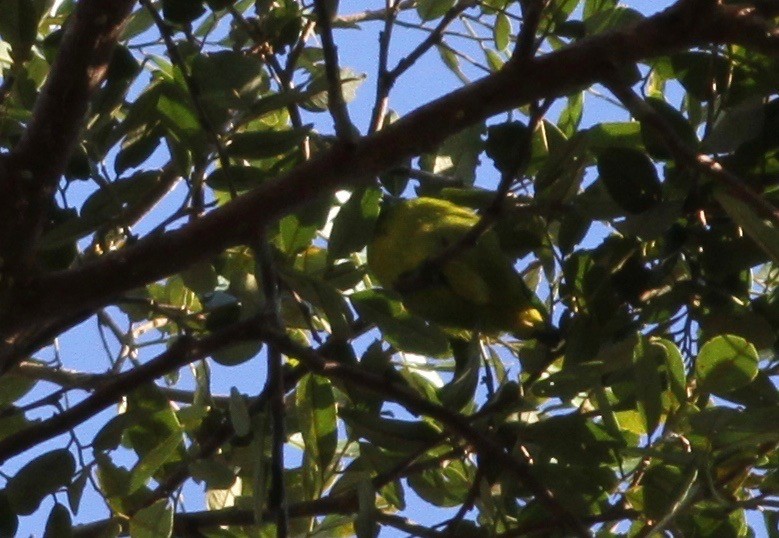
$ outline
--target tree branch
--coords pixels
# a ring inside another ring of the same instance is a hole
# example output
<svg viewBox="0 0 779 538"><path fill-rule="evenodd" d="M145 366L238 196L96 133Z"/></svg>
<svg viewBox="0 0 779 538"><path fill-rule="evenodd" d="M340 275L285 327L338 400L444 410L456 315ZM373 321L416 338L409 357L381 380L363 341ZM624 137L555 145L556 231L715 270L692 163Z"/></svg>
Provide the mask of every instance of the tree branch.
<svg viewBox="0 0 779 538"><path fill-rule="evenodd" d="M166 350L155 358L139 367L115 376L88 397L65 411L0 440L0 464L38 444L65 432L100 412L120 400L122 396L140 386L196 360L204 358L228 344L256 337L257 325L263 322L262 318L255 317L229 327L222 331L197 339L187 336L181 337Z"/></svg>
<svg viewBox="0 0 779 538"><path fill-rule="evenodd" d="M7 275L0 282L2 288L30 277L34 256L57 184L77 143L91 97L104 80L113 51L135 0L81 0L67 22L57 56L48 75L47 81L35 103L31 119L18 144L0 163L0 246L0 276Z"/></svg>
<svg viewBox="0 0 779 538"><path fill-rule="evenodd" d="M356 138L353 125L343 95L337 47L334 40L332 30L332 19L334 14L329 13L325 0L314 0L314 8L322 42L326 76L328 85L328 108L333 120L336 135L340 141L349 144L355 143Z"/></svg>
<svg viewBox="0 0 779 538"><path fill-rule="evenodd" d="M0 372L42 345L74 317L80 317L110 302L118 295L128 290L162 278L234 245L249 242L256 227L273 222L306 202L342 187L354 187L367 182L402 159L434 149L448 136L494 115L538 99L561 96L609 77L615 65L635 62L701 44L737 43L755 47L756 35L740 33L748 19L729 20L726 16L734 6L721 6L702 11L697 2L683 0L675 6L626 28L594 36L544 56L510 62L501 70L423 106L388 127L360 140L354 148L335 147L277 179L265 183L253 191L177 230L145 238L134 245L101 257L78 268L34 279L24 290L16 288L9 302L14 305L0 313ZM779 36L763 34L758 44L761 50L779 53Z"/></svg>

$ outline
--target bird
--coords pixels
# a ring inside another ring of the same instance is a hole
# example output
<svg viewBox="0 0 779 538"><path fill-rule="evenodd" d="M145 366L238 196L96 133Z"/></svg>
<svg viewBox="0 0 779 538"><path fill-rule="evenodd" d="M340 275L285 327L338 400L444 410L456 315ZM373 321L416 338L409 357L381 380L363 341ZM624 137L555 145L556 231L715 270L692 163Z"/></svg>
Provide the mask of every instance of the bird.
<svg viewBox="0 0 779 538"><path fill-rule="evenodd" d="M444 250L461 241L463 237L480 219L472 210L446 200L430 197L384 202L374 234L367 246L367 262L369 269L383 287L396 291L410 312L444 327L491 334L508 332L520 339L535 339L551 345L558 340L556 329L550 325L543 303L528 287L515 269L510 258L501 250L497 234L489 229L472 245L464 245L452 256L448 256L438 264L430 261Z"/></svg>

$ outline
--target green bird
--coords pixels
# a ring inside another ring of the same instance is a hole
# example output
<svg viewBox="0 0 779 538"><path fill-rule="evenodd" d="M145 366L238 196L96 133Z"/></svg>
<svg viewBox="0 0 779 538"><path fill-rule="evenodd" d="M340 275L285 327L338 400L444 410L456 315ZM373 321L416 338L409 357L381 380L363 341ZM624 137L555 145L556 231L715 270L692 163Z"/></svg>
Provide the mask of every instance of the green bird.
<svg viewBox="0 0 779 538"><path fill-rule="evenodd" d="M537 338L545 343L557 342L556 331L549 323L543 304L527 286L500 247L497 235L491 229L483 234L474 246L465 248L440 266L432 265L432 275L419 270L424 263L459 241L478 222L479 217L471 210L440 199L422 197L388 204L382 209L374 236L367 249L369 267L384 287L395 289L411 312L446 327L492 333L509 332L521 339ZM420 277L408 290L397 285L410 277Z"/></svg>

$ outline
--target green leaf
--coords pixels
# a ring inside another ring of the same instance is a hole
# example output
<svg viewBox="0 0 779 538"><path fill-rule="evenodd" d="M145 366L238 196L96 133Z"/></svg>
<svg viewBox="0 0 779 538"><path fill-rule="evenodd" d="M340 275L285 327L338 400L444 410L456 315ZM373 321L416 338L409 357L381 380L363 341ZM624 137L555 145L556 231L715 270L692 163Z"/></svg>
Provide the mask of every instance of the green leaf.
<svg viewBox="0 0 779 538"><path fill-rule="evenodd" d="M131 538L167 538L172 536L173 526L173 510L166 499L160 499L153 504L136 512L130 520L130 534Z"/></svg>
<svg viewBox="0 0 779 538"><path fill-rule="evenodd" d="M697 150L699 144L697 136L693 128L679 111L661 99L650 97L646 101L667 124L670 128L680 139L685 146L692 150ZM656 130L652 125L641 122L641 136L647 152L654 158L660 160L671 160L673 156L667 146L664 135Z"/></svg>
<svg viewBox="0 0 779 538"><path fill-rule="evenodd" d="M740 228L773 260L775 264L779 264L779 229L773 220L764 219L757 215L757 211L742 201L732 196L723 190L719 189L715 191L714 196L727 213Z"/></svg>
<svg viewBox="0 0 779 538"><path fill-rule="evenodd" d="M44 498L69 484L75 471L75 459L68 449L58 449L38 456L23 466L7 483L6 490L10 504L17 514L26 515L33 514Z"/></svg>
<svg viewBox="0 0 779 538"><path fill-rule="evenodd" d="M130 415L131 421L125 432L124 442L135 451L142 460L148 454L156 450L161 443L174 443L169 439L177 434L180 440L183 429L173 408L171 403L158 387L153 384L147 384L127 394L127 411ZM184 454L183 444L179 443L177 456L169 452L166 460L172 463L180 460Z"/></svg>
<svg viewBox="0 0 779 538"><path fill-rule="evenodd" d="M132 494L146 484L149 479L167 462L175 455L180 446L182 446L182 432L173 432L166 438L145 454L132 470L130 480L129 487L127 493Z"/></svg>
<svg viewBox="0 0 779 538"><path fill-rule="evenodd" d="M294 149L308 137L311 131L311 125L297 129L253 131L239 133L232 136L226 148L231 157L246 159L259 159L276 157Z"/></svg>
<svg viewBox="0 0 779 538"><path fill-rule="evenodd" d="M718 117L710 131L702 143L702 150L708 153L729 153L735 150L742 144L760 135L766 121L766 108L763 97L748 99L734 106L726 108Z"/></svg>
<svg viewBox="0 0 779 538"><path fill-rule="evenodd" d="M206 184L213 189L228 192L234 190L238 193L252 189L268 180L277 176L278 172L263 169L258 167L250 166L230 166L226 168L219 168L212 172L206 179Z"/></svg>
<svg viewBox="0 0 779 538"><path fill-rule="evenodd" d="M243 396L235 387L231 387L230 392L229 411L231 424L237 437L246 437L251 431L251 421L247 405Z"/></svg>
<svg viewBox="0 0 779 538"><path fill-rule="evenodd" d="M449 137L438 147L434 153L427 153L420 156L419 164L422 169L433 173L452 177L471 185L475 179L476 168L479 163L479 156L485 146L481 137L485 127L481 124L477 124Z"/></svg>
<svg viewBox="0 0 779 538"><path fill-rule="evenodd" d="M214 459L205 460L201 459L190 463L189 467L192 478L196 481L204 481L208 489L229 489L235 482L236 478L234 470L222 461Z"/></svg>
<svg viewBox="0 0 779 538"><path fill-rule="evenodd" d="M754 346L742 338L732 335L723 335L714 338L705 343L699 351L695 365L697 379L701 390L717 394L721 393L725 394L749 384L757 375L759 358Z"/></svg>
<svg viewBox="0 0 779 538"><path fill-rule="evenodd" d="M700 101L708 101L727 90L731 73L729 62L726 58L717 54L699 51L687 51L675 54L671 58L671 63L673 67L675 76L691 96Z"/></svg>
<svg viewBox="0 0 779 538"><path fill-rule="evenodd" d="M605 11L610 11L617 6L617 0L586 0L583 9L583 16L585 19L593 16L597 13Z"/></svg>
<svg viewBox="0 0 779 538"><path fill-rule="evenodd" d="M357 487L358 510L354 525L355 533L357 538L374 538L378 533L378 528L376 518L376 493L372 483L366 478L358 482Z"/></svg>
<svg viewBox="0 0 779 538"><path fill-rule="evenodd" d="M425 501L439 507L451 507L461 505L467 497L472 478L473 470L470 465L466 465L460 460L454 460L441 467L430 469L426 469L419 473L411 474L407 479L410 487Z"/></svg>
<svg viewBox="0 0 779 538"><path fill-rule="evenodd" d="M562 371L556 372L536 382L532 389L533 394L542 397L557 397L567 400L579 393L589 390L598 384L603 371L603 364L599 362L584 362L586 363L567 365Z"/></svg>
<svg viewBox="0 0 779 538"><path fill-rule="evenodd" d="M640 213L649 209L659 203L662 195L661 186L654 166L650 159L642 152L625 148L612 148L598 153L598 160L597 165L599 176L612 198L623 208L632 213Z"/></svg>
<svg viewBox="0 0 779 538"><path fill-rule="evenodd" d="M481 355L477 340L465 341L457 339L451 342L452 347L457 367L455 374L451 381L439 389L439 398L442 404L448 409L459 410L473 401L476 389L478 385L481 365Z"/></svg>
<svg viewBox="0 0 779 538"><path fill-rule="evenodd" d="M314 78L311 83L306 89L306 93L309 97L300 103L300 106L306 110L313 112L322 112L328 110L328 81L323 71L322 73ZM340 73L341 88L344 101L348 103L355 99L357 90L362 84L366 78L364 74L360 74L348 68L341 68Z"/></svg>
<svg viewBox="0 0 779 538"><path fill-rule="evenodd" d="M644 15L633 9L622 7L614 7L613 9L607 10L600 10L589 17L585 18L584 23L587 35L592 35L625 27L638 22L644 19Z"/></svg>
<svg viewBox="0 0 779 538"><path fill-rule="evenodd" d="M88 197L81 208L81 218L90 222L95 222L109 220L121 212L127 210L144 201L146 196L158 186L162 180L162 174L158 171L142 171L108 184Z"/></svg>
<svg viewBox="0 0 779 538"><path fill-rule="evenodd" d="M338 411L339 415L353 431L356 438L363 438L375 445L399 453L410 453L434 444L438 441L442 440L441 433L429 423L422 421L409 421L385 418L373 413L369 413L353 408L341 407Z"/></svg>
<svg viewBox="0 0 779 538"><path fill-rule="evenodd" d="M225 346L212 353L212 358L221 365L226 366L236 366L245 362L251 359L260 353L263 345L261 341L249 341Z"/></svg>
<svg viewBox="0 0 779 538"><path fill-rule="evenodd" d="M580 124L583 114L585 96L585 92L577 92L567 97L567 105L560 114L557 125L564 135L569 138L575 134Z"/></svg>
<svg viewBox="0 0 779 538"><path fill-rule="evenodd" d="M485 146L486 154L493 160L495 168L501 172L508 173L515 173L528 159L529 144L531 133L529 129L524 123L516 121L495 125L487 127L487 138Z"/></svg>
<svg viewBox="0 0 779 538"><path fill-rule="evenodd" d="M15 375L11 373L5 373L0 379L0 408L6 408L27 394L37 383L37 379ZM41 366L42 371L47 367Z"/></svg>
<svg viewBox="0 0 779 538"><path fill-rule="evenodd" d="M0 5L0 11L2 15L0 19L0 38L10 44L12 50L11 54L15 62L23 63L30 57L30 50L35 41L41 13L36 8L34 0L1 0Z"/></svg>
<svg viewBox="0 0 779 538"><path fill-rule="evenodd" d="M48 517L44 531L43 538L70 538L72 533L72 525L70 513L63 504L55 503Z"/></svg>
<svg viewBox="0 0 779 538"><path fill-rule="evenodd" d="M178 24L185 24L193 21L205 13L205 8L201 1L193 0L162 0L162 9L164 17L169 21Z"/></svg>
<svg viewBox="0 0 779 538"><path fill-rule="evenodd" d="M343 204L334 220L328 243L328 259L331 263L335 260L346 257L353 252L357 252L365 246L373 235L375 224L380 211L382 194L380 189L373 187L364 189L355 190L347 202Z"/></svg>
<svg viewBox="0 0 779 538"><path fill-rule="evenodd" d="M665 347L651 342L645 336L640 336L633 355L636 395L638 408L644 423L646 433L650 437L659 424L662 413L662 380L660 374L660 367L665 365L666 357Z"/></svg>
<svg viewBox="0 0 779 538"><path fill-rule="evenodd" d="M670 389L680 405L687 401L686 377L683 357L678 347L674 342L664 339L658 338L652 340L652 345L659 345L665 348L665 370Z"/></svg>
<svg viewBox="0 0 779 538"><path fill-rule="evenodd" d="M493 37L496 49L503 51L507 49L509 45L512 31L511 21L505 12L501 11L496 15L496 19L493 28Z"/></svg>
<svg viewBox="0 0 779 538"><path fill-rule="evenodd" d="M437 45L436 48L445 66L457 76L460 81L464 84L470 83L469 79L463 72L460 67L459 59L452 49L447 46Z"/></svg>
<svg viewBox="0 0 779 538"><path fill-rule="evenodd" d="M320 484L322 484L335 454L338 440L335 399L332 386L328 379L314 374L307 374L298 384L298 388L296 392L296 402L297 416L300 423L300 429L308 456L315 463L320 475Z"/></svg>
<svg viewBox="0 0 779 538"><path fill-rule="evenodd" d="M2 489L0 492L0 536L16 536L16 532L18 528L18 517L10 503L6 490Z"/></svg>
<svg viewBox="0 0 779 538"><path fill-rule="evenodd" d="M586 134L589 146L595 153L617 147L629 148L637 150L641 149L642 144L640 123L635 122L603 122L595 125L587 130Z"/></svg>
<svg viewBox="0 0 779 538"><path fill-rule="evenodd" d="M74 514L78 514L84 489L90 476L90 470L86 468L82 468L82 470L78 473L77 478L67 487L67 496L70 509Z"/></svg>
<svg viewBox="0 0 779 538"><path fill-rule="evenodd" d="M355 308L366 321L376 324L383 334L387 341L400 350L434 356L445 354L449 349L448 340L442 330L409 313L403 306L401 302L385 291L367 290L352 294L350 298Z"/></svg>
<svg viewBox="0 0 779 538"><path fill-rule="evenodd" d="M424 21L435 19L442 16L455 5L456 0L418 0L416 4L417 15Z"/></svg>
<svg viewBox="0 0 779 538"><path fill-rule="evenodd" d="M657 464L649 467L645 472L641 482L640 493L641 505L647 517L653 519L659 519L667 515L674 503L679 498L684 479L681 468L675 466L662 464Z"/></svg>
<svg viewBox="0 0 779 538"><path fill-rule="evenodd" d="M222 50L215 52L196 56L193 61L191 75L196 82L201 98L216 105L227 108L246 106L253 102L257 95L267 85L263 69L263 63L257 56L244 54L236 51Z"/></svg>

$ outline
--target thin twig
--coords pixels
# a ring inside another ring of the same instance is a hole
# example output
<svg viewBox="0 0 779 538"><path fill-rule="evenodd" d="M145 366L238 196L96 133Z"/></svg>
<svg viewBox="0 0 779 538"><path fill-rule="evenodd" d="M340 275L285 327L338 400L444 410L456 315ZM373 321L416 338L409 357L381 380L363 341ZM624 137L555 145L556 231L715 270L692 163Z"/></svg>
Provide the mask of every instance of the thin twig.
<svg viewBox="0 0 779 538"><path fill-rule="evenodd" d="M284 478L284 447L286 439L285 424L285 382L283 374L283 359L281 351L274 343L268 343L267 354L267 376L265 390L270 396L270 414L272 422L271 457L271 479L270 494L268 498L268 508L276 514L276 536L284 538L288 535L289 527L286 490ZM279 281L273 258L271 247L264 230L259 230L255 250L255 259L260 268L265 302L263 322L269 324L274 330L283 331L283 321L281 317L281 306L279 292Z"/></svg>
<svg viewBox="0 0 779 538"><path fill-rule="evenodd" d="M336 135L340 141L349 144L355 144L356 138L354 128L344 98L338 56L338 50L332 34L331 17L324 0L314 0L314 8L322 42L326 77L328 85L328 108L333 119Z"/></svg>
<svg viewBox="0 0 779 538"><path fill-rule="evenodd" d="M379 54L377 72L377 79L376 96L374 102L369 129L369 134L376 132L382 127L388 107L389 93L392 87L388 72L388 64L389 50L395 21L400 8L401 3L394 0L387 0L387 8L385 9L384 28L379 34Z"/></svg>

